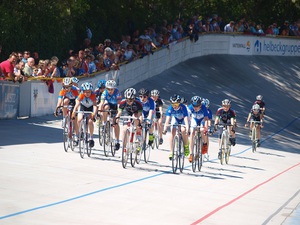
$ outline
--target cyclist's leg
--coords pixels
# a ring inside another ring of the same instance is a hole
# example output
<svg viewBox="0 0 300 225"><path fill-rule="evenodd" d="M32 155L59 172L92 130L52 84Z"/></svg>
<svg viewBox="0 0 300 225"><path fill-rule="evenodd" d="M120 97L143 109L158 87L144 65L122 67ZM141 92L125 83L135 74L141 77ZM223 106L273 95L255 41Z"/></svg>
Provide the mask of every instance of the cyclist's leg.
<svg viewBox="0 0 300 225"><path fill-rule="evenodd" d="M188 156L190 152L189 147L189 141L186 128L185 127L181 127L182 136L184 145L184 152L185 156Z"/></svg>
<svg viewBox="0 0 300 225"><path fill-rule="evenodd" d="M102 112L102 116L103 116L102 120L103 126L107 121L107 116L108 112ZM103 111L104 109L105 111L110 109L110 107L108 103L105 103L103 107Z"/></svg>
<svg viewBox="0 0 300 225"><path fill-rule="evenodd" d="M158 115L160 116L156 118L158 119L157 123L157 126L159 130L159 139L160 137L159 143L162 144L163 144L163 139L162 135L163 127L163 122L162 115Z"/></svg>
<svg viewBox="0 0 300 225"><path fill-rule="evenodd" d="M193 156L193 154L192 156L194 145L193 147L194 140L195 130L191 122L190 133L189 140L190 144L189 147L190 151L189 162L192 162Z"/></svg>
<svg viewBox="0 0 300 225"><path fill-rule="evenodd" d="M63 101L63 105L64 107L62 109L63 113L63 117L67 116L67 110L66 106L68 106L70 102L69 98L65 97L64 97Z"/></svg>

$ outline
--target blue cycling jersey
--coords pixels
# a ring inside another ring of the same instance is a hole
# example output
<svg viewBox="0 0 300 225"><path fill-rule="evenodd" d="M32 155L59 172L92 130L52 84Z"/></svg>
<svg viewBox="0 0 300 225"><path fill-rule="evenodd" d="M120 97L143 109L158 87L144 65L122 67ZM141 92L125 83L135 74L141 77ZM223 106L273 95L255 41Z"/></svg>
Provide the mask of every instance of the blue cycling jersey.
<svg viewBox="0 0 300 225"><path fill-rule="evenodd" d="M170 116L175 118L177 122L178 123L182 123L184 119L184 117L187 117L188 116L188 112L186 106L183 104L181 102L177 110L175 110L172 106L171 104L166 111L166 116Z"/></svg>

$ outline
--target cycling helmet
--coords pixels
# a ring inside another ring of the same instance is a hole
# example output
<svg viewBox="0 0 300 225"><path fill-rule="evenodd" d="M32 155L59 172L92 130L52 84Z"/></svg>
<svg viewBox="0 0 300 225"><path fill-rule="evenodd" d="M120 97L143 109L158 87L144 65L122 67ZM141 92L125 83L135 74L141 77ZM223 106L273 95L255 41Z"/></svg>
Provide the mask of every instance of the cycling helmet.
<svg viewBox="0 0 300 225"><path fill-rule="evenodd" d="M202 103L202 98L199 96L193 96L191 99L191 104L194 106L200 106Z"/></svg>
<svg viewBox="0 0 300 225"><path fill-rule="evenodd" d="M155 89L151 91L151 96L159 96L160 92L157 90Z"/></svg>
<svg viewBox="0 0 300 225"><path fill-rule="evenodd" d="M141 88L139 91L139 95L145 96L149 96L149 90L144 88Z"/></svg>
<svg viewBox="0 0 300 225"><path fill-rule="evenodd" d="M174 95L170 97L170 102L173 103L181 103L181 97L179 95L175 94Z"/></svg>
<svg viewBox="0 0 300 225"><path fill-rule="evenodd" d="M259 100L257 101L262 100L263 96L261 95L257 95L256 98L256 100Z"/></svg>
<svg viewBox="0 0 300 225"><path fill-rule="evenodd" d="M124 93L124 97L127 99L134 99L136 94L136 90L133 88L129 88L127 89L126 89Z"/></svg>
<svg viewBox="0 0 300 225"><path fill-rule="evenodd" d="M181 97L181 103L186 104L187 104L187 99L186 99L183 97Z"/></svg>
<svg viewBox="0 0 300 225"><path fill-rule="evenodd" d="M93 90L93 87L91 83L87 82L86 82L81 85L81 89L82 91Z"/></svg>
<svg viewBox="0 0 300 225"><path fill-rule="evenodd" d="M69 86L73 83L72 82L71 78L67 77L63 79L63 84L62 82L63 86Z"/></svg>
<svg viewBox="0 0 300 225"><path fill-rule="evenodd" d="M106 80L99 80L97 84L97 86L99 89L107 87L106 86Z"/></svg>
<svg viewBox="0 0 300 225"><path fill-rule="evenodd" d="M210 101L208 99L203 99L203 102L207 109L208 107L209 109Z"/></svg>
<svg viewBox="0 0 300 225"><path fill-rule="evenodd" d="M79 79L76 77L72 77L71 80L72 78L72 83L77 83L78 84L79 83Z"/></svg>
<svg viewBox="0 0 300 225"><path fill-rule="evenodd" d="M225 99L222 101L222 105L231 105L231 101L229 99Z"/></svg>
<svg viewBox="0 0 300 225"><path fill-rule="evenodd" d="M113 80L108 80L105 85L106 88L116 88L117 85L115 81Z"/></svg>
<svg viewBox="0 0 300 225"><path fill-rule="evenodd" d="M258 104L254 104L252 107L252 110L258 112L260 110L260 106Z"/></svg>

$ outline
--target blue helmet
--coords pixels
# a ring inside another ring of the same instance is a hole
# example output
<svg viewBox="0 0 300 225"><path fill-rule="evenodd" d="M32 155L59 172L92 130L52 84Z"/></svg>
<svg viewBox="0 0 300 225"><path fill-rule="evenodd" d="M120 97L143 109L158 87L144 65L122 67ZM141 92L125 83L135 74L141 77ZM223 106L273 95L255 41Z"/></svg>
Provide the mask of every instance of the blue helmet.
<svg viewBox="0 0 300 225"><path fill-rule="evenodd" d="M202 103L202 98L199 96L193 96L191 99L191 104L194 106L200 106Z"/></svg>
<svg viewBox="0 0 300 225"><path fill-rule="evenodd" d="M101 89L101 88L105 88L106 82L106 80L99 80L97 84L97 87Z"/></svg>
<svg viewBox="0 0 300 225"><path fill-rule="evenodd" d="M87 82L86 82L81 85L81 89L82 91L93 90L93 87L91 83Z"/></svg>

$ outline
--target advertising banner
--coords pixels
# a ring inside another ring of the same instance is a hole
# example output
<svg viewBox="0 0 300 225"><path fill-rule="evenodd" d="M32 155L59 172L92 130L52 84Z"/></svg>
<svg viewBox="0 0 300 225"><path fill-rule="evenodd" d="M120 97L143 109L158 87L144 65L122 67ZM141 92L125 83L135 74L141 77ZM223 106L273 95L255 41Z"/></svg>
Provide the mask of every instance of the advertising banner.
<svg viewBox="0 0 300 225"><path fill-rule="evenodd" d="M16 85L12 83L0 82L0 119L17 118L18 113L19 99L19 85Z"/></svg>

